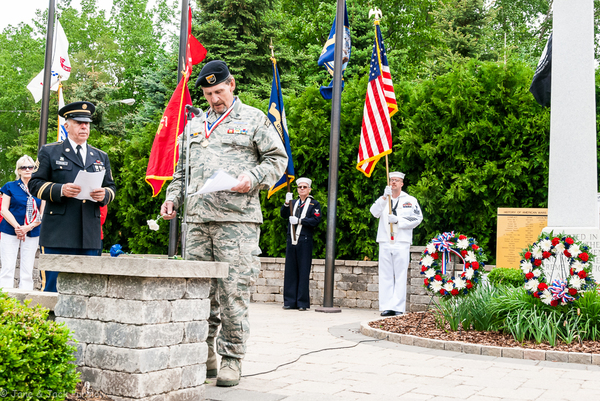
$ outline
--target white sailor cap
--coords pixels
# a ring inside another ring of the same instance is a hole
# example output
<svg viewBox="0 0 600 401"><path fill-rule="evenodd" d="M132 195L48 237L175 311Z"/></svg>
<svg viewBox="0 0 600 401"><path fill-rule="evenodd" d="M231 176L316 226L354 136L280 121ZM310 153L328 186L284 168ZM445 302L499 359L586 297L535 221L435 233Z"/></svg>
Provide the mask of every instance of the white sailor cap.
<svg viewBox="0 0 600 401"><path fill-rule="evenodd" d="M390 178L399 178L404 179L405 175L404 173L400 172L390 172L389 175Z"/></svg>
<svg viewBox="0 0 600 401"><path fill-rule="evenodd" d="M307 187L311 187L312 181L311 179L305 177L301 177L296 180L296 185L298 185L302 183L305 183L309 186Z"/></svg>

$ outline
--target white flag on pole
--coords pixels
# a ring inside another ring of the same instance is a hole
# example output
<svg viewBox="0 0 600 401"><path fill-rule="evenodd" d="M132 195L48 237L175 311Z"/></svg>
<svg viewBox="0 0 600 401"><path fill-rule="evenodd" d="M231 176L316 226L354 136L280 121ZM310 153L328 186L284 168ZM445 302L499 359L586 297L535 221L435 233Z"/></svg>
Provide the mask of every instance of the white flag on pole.
<svg viewBox="0 0 600 401"><path fill-rule="evenodd" d="M64 126L65 122L65 118L64 118L59 115L58 118L58 129L57 140L58 142L66 140L68 136L68 134L65 127ZM59 84L58 95L58 110L65 106L63 94L62 84Z"/></svg>
<svg viewBox="0 0 600 401"><path fill-rule="evenodd" d="M59 81L67 81L70 75L71 67L68 51L69 44L59 20L57 20L55 35L51 77L51 81L50 90L58 91ZM36 103L40 101L42 97L43 89L44 69L28 84L27 88L32 94Z"/></svg>

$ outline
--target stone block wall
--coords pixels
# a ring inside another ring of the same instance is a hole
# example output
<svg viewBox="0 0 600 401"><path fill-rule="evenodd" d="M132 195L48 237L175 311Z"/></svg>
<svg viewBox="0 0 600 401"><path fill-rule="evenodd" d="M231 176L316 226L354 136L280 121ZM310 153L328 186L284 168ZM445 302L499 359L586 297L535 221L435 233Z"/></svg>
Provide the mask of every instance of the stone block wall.
<svg viewBox="0 0 600 401"><path fill-rule="evenodd" d="M334 306L356 308L378 309L378 262L368 261L336 260L334 275ZM273 302L283 304L283 285L285 262L285 258L261 258L261 270L257 282L252 290L252 301L259 302ZM325 259L313 259L309 283L311 301L311 305L322 305L323 297L325 273Z"/></svg>
<svg viewBox="0 0 600 401"><path fill-rule="evenodd" d="M339 307L375 309L379 309L378 298L378 262L371 261L336 260L334 275L334 306ZM261 271L258 279L252 290L252 302L271 302L283 304L283 286L285 263L285 258L261 258ZM428 305L431 301L431 296L423 286L423 277L420 273L419 265L421 254L426 247L420 246L411 246L411 260L407 277L407 311L413 312L426 310ZM325 273L325 259L313 259L309 283L311 301L311 305L317 306L322 305ZM454 270L456 275L462 273L462 265L456 264L452 261L449 266L449 271ZM490 271L493 266L486 266L486 270Z"/></svg>
<svg viewBox="0 0 600 401"><path fill-rule="evenodd" d="M208 319L210 308L209 294L210 278L172 278L138 277L61 273L58 278L58 301L54 309L56 321L66 323L77 340L76 362L82 381L88 381L94 389L104 391L115 401L187 401L204 399L204 384L206 373Z"/></svg>

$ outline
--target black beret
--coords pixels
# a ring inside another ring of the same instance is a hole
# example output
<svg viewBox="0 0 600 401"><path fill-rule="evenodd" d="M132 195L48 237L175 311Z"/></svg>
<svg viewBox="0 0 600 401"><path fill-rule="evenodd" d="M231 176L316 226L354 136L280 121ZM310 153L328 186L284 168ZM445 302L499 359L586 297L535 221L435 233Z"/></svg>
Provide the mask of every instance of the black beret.
<svg viewBox="0 0 600 401"><path fill-rule="evenodd" d="M211 87L219 84L225 81L230 75L230 73L226 63L220 60L214 60L205 64L200 72L200 73L195 85L197 87Z"/></svg>
<svg viewBox="0 0 600 401"><path fill-rule="evenodd" d="M92 122L91 116L95 111L95 105L90 102L84 101L70 103L64 106L58 111L58 115L66 119L71 119L82 122Z"/></svg>

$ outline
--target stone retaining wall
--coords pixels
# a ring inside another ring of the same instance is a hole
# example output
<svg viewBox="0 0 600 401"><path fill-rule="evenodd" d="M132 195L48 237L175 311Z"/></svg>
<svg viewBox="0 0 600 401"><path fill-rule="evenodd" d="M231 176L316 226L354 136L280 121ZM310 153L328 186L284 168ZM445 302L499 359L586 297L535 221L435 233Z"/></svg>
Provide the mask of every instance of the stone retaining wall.
<svg viewBox="0 0 600 401"><path fill-rule="evenodd" d="M378 309L378 262L369 261L335 260L334 287L334 306L340 307ZM283 304L283 286L285 258L272 258L262 257L261 262L261 269L258 280L252 288L252 302L270 302ZM423 277L420 273L419 262L421 253L425 248L421 246L411 246L411 262L409 266L407 292L407 311L417 312L425 310L432 299L423 286ZM325 259L313 259L310 281L310 296L312 305L321 305L323 301L325 266ZM34 289L41 289L41 281L36 259L34 274ZM462 265L451 263L449 269L455 269L458 274L462 269ZM490 271L494 266L486 265L486 270ZM18 287L18 281L15 277L15 286ZM16 275L18 278L18 269Z"/></svg>
<svg viewBox="0 0 600 401"><path fill-rule="evenodd" d="M371 261L336 260L334 275L334 307L379 309L378 298L378 262ZM252 290L252 302L271 302L283 304L283 284L285 265L285 258L261 258L261 269L258 280ZM419 266L420 256L425 247L421 246L411 246L411 260L407 277L407 296L406 311L413 312L426 310L432 299L423 286L423 277ZM309 286L312 305L322 305L323 297L325 270L325 259L313 259ZM448 269L456 274L461 274L463 265L455 264L452 259ZM490 271L493 266L485 266L486 270Z"/></svg>

